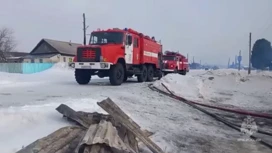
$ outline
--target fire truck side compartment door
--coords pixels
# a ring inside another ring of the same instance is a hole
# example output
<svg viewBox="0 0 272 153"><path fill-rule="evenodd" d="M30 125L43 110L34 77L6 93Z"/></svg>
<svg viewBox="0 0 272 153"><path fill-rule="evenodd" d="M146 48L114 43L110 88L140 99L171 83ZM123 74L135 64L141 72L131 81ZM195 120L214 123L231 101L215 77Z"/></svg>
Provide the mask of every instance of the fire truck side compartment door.
<svg viewBox="0 0 272 153"><path fill-rule="evenodd" d="M127 64L133 64L133 45L132 41L133 43L132 35L127 34L126 36L125 51L125 60Z"/></svg>
<svg viewBox="0 0 272 153"><path fill-rule="evenodd" d="M181 57L180 56L179 63L180 68L178 68L183 70L184 68L184 59Z"/></svg>

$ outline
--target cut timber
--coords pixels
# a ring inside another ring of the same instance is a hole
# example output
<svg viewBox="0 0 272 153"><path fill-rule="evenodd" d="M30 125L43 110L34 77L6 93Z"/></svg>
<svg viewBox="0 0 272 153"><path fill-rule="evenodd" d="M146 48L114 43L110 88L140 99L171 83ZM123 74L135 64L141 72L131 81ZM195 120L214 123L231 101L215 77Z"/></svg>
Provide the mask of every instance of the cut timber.
<svg viewBox="0 0 272 153"><path fill-rule="evenodd" d="M75 150L77 146L86 132L83 128L79 127L64 127L47 136L32 143L27 146L16 153L74 153Z"/></svg>
<svg viewBox="0 0 272 153"><path fill-rule="evenodd" d="M86 128L90 128L88 127L93 124L97 124L101 121L99 120L106 120L108 121L112 119L112 117L108 115L97 113L98 112L90 113L83 112L81 111L77 112L68 106L64 104L62 104L56 108L57 111L62 114L69 119L76 122L77 123L82 126Z"/></svg>
<svg viewBox="0 0 272 153"><path fill-rule="evenodd" d="M93 145L89 147L84 148L84 151L80 151L79 153L118 153L120 152L114 152L111 150L113 149L109 147L104 144L97 144ZM121 153L123 153L122 151Z"/></svg>
<svg viewBox="0 0 272 153"><path fill-rule="evenodd" d="M78 115L78 113L66 105L65 104L61 104L60 106L56 108L57 111L62 114L66 117L67 117L72 120L76 122L86 128L90 127L89 126L89 123L88 125L84 117Z"/></svg>
<svg viewBox="0 0 272 153"><path fill-rule="evenodd" d="M152 136L154 133L147 130L142 130L145 136L148 137ZM145 145L140 141L138 144L139 147L143 145ZM138 137L137 140L136 138L137 142L139 141Z"/></svg>
<svg viewBox="0 0 272 153"><path fill-rule="evenodd" d="M68 106L63 104L61 104L56 110L62 114L69 119L76 122L80 125L86 127L87 125L89 130L90 130L90 127L95 127L99 126L96 124L100 124L101 121L106 122L106 121L116 128L118 132L118 135L121 139L128 147L128 148L132 149L131 152L135 152L138 153L138 142L136 139L135 135L128 130L121 124L117 124L112 117L113 116L97 113L98 112L90 113L79 111L78 112L74 110ZM88 146L87 149L90 149L90 145L85 144L84 140L80 143L85 145L80 145L82 146L86 145ZM91 136L89 132L89 133L84 136L86 137ZM110 128L110 126L107 126L107 128ZM100 139L104 139L103 137ZM105 128L104 131L106 130ZM100 132L102 131L97 131Z"/></svg>
<svg viewBox="0 0 272 153"><path fill-rule="evenodd" d="M147 130L142 130L142 131L146 137L149 137L153 135L154 133Z"/></svg>
<svg viewBox="0 0 272 153"><path fill-rule="evenodd" d="M103 120L98 124L94 124L90 126L84 137L81 142L77 148L76 152L79 153L83 153L90 152L92 153L91 150L96 150L98 151L94 153L102 153L102 150L105 151L112 153L120 153L118 152L127 153L136 153L136 151L131 148L129 144L124 143L124 141L119 137L117 129L111 124L113 123L109 122ZM137 142L136 141L135 137L133 141ZM99 145L99 144L103 144L104 145Z"/></svg>
<svg viewBox="0 0 272 153"><path fill-rule="evenodd" d="M135 134L137 138L143 142L153 153L164 153L162 149L149 139L140 128L141 127L137 124L128 116L109 98L106 99L100 102L98 102L98 105L104 109L107 112L118 122L119 122L134 134Z"/></svg>

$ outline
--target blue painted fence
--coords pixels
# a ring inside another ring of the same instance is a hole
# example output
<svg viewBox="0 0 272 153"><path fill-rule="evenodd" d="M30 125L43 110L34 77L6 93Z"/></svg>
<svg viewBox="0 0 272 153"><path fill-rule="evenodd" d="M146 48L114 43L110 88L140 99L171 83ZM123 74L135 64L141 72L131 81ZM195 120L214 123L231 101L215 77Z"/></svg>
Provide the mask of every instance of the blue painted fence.
<svg viewBox="0 0 272 153"><path fill-rule="evenodd" d="M50 68L55 64L53 63L0 63L0 72L16 73L29 74L40 72L41 72Z"/></svg>

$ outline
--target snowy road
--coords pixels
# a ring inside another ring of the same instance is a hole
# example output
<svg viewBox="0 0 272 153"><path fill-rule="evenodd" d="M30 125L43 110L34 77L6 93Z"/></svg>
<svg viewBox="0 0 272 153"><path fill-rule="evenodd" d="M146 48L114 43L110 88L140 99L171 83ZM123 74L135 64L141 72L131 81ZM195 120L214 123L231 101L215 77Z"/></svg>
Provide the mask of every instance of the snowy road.
<svg viewBox="0 0 272 153"><path fill-rule="evenodd" d="M0 73L0 145L1 152L6 153L11 153L32 142L68 124L55 109L59 104L64 103L76 110L105 112L95 104L96 102L109 97L114 101L144 129L150 130L156 134L151 138L168 152L175 153L183 152L208 153L235 152L247 152L251 153L264 152L270 152L272 151L259 144L248 142L238 142L237 139L241 138L241 133L235 131L216 121L202 113L186 105L170 99L148 89L147 83L138 83L133 79L121 86L110 86L108 79L93 79L89 85L83 86L79 86L74 80L73 71L67 70L54 69L40 73L31 75L24 75ZM190 74L197 75L205 73L203 72L193 72Z"/></svg>

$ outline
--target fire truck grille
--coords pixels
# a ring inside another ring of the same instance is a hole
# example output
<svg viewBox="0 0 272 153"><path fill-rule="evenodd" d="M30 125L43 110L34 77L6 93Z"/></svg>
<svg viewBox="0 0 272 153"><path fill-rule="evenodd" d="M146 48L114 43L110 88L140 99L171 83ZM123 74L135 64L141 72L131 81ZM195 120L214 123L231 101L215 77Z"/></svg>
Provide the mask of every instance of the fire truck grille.
<svg viewBox="0 0 272 153"><path fill-rule="evenodd" d="M95 58L95 51L89 50L86 50L82 51L82 58L93 58L91 59Z"/></svg>
<svg viewBox="0 0 272 153"><path fill-rule="evenodd" d="M78 48L77 53L78 62L100 62L101 50L101 48L93 48L87 47L89 48L85 47L87 48Z"/></svg>

